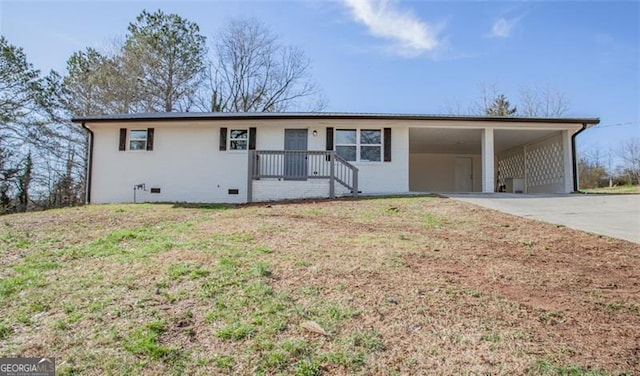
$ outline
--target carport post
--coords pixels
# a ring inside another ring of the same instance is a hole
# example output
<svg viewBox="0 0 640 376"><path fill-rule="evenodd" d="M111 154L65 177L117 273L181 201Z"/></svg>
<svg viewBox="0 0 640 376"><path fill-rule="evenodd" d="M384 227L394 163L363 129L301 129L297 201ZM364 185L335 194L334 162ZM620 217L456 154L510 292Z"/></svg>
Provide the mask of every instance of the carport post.
<svg viewBox="0 0 640 376"><path fill-rule="evenodd" d="M573 173L572 142L570 132L569 130L563 130L562 133L563 160L564 174L564 189L565 193L569 193L573 192L573 180L574 182Z"/></svg>
<svg viewBox="0 0 640 376"><path fill-rule="evenodd" d="M494 166L494 132L493 128L484 128L482 134L481 144L482 184L482 193L490 193L495 191Z"/></svg>

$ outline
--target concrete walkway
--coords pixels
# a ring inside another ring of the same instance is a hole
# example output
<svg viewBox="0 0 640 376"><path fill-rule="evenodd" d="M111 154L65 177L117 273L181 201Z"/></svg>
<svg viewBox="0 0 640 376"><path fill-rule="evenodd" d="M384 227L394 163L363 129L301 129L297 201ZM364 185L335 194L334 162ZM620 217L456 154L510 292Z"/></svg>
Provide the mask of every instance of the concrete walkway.
<svg viewBox="0 0 640 376"><path fill-rule="evenodd" d="M516 215L562 225L575 229L640 243L640 195L589 195L577 194L531 195L500 193L480 193L464 194L452 193L445 196L458 200Z"/></svg>

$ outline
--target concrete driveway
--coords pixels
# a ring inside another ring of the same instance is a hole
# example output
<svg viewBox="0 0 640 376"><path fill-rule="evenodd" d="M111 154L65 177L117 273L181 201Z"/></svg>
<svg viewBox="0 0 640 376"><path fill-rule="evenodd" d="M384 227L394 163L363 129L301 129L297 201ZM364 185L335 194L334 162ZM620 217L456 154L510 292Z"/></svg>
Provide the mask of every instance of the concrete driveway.
<svg viewBox="0 0 640 376"><path fill-rule="evenodd" d="M444 194L450 198L524 217L537 219L551 223L564 225L575 229L640 243L640 195L592 195L570 194L540 195L531 195L498 193L476 194Z"/></svg>

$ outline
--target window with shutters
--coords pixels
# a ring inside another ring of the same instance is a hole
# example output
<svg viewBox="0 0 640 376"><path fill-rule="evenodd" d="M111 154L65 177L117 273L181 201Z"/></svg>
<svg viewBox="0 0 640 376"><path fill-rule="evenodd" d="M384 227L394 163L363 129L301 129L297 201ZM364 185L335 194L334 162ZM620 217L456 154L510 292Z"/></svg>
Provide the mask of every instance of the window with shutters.
<svg viewBox="0 0 640 376"><path fill-rule="evenodd" d="M142 130L129 130L126 128L119 128L119 135L118 150L123 151L127 150L134 151L152 151L154 142L154 128L149 128Z"/></svg>
<svg viewBox="0 0 640 376"><path fill-rule="evenodd" d="M129 150L147 150L148 132L147 130L131 130L129 137Z"/></svg>
<svg viewBox="0 0 640 376"><path fill-rule="evenodd" d="M382 131L379 129L337 129L335 135L335 150L337 155L348 161L355 162L380 162L382 159Z"/></svg>
<svg viewBox="0 0 640 376"><path fill-rule="evenodd" d="M248 150L249 133L248 129L231 129L229 133L229 150Z"/></svg>

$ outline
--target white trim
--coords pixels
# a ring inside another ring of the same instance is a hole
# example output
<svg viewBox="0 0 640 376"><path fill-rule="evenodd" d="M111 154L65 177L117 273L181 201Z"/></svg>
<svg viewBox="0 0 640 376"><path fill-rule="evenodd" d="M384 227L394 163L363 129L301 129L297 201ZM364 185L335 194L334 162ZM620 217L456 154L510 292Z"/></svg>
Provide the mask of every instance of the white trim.
<svg viewBox="0 0 640 376"><path fill-rule="evenodd" d="M140 151L147 151L148 141L148 128L146 129L128 129L127 136L127 151L139 152ZM131 143L134 142L140 142L142 141L144 142L144 146L142 148L138 149L132 149L131 147ZM144 133L144 137L142 138L133 138L132 136L133 132L140 132Z"/></svg>
<svg viewBox="0 0 640 376"><path fill-rule="evenodd" d="M356 160L350 161L353 164L366 164L364 165L376 164L384 162L384 133L382 128L370 127L342 127L340 128L335 128L334 139L334 149L337 154L337 149L339 146L350 147L355 147ZM380 151L379 157L380 159L376 161L362 160L361 157L361 149L363 146L378 147ZM380 132L380 144L361 144L361 131L376 131ZM338 143L338 131L355 131L356 135L356 139L354 144Z"/></svg>
<svg viewBox="0 0 640 376"><path fill-rule="evenodd" d="M249 128L237 127L233 128L229 128L228 130L226 144L227 142L227 151L232 152L246 152L249 148L249 139L250 137L249 132L250 134ZM232 149L231 146L231 142L234 141L246 141L246 147L243 149ZM231 136L233 132L234 131L246 131L246 138L232 138Z"/></svg>

